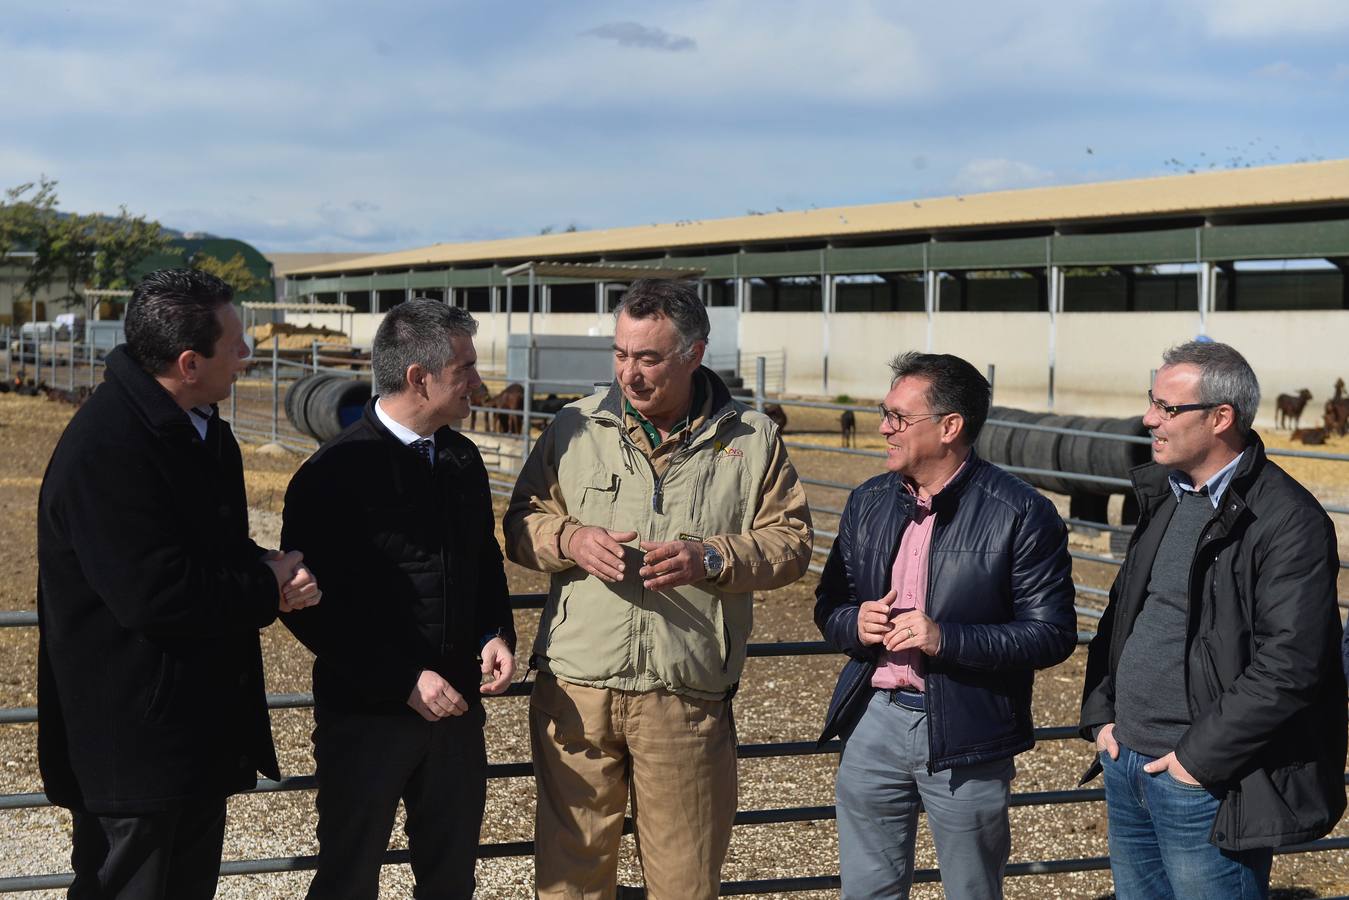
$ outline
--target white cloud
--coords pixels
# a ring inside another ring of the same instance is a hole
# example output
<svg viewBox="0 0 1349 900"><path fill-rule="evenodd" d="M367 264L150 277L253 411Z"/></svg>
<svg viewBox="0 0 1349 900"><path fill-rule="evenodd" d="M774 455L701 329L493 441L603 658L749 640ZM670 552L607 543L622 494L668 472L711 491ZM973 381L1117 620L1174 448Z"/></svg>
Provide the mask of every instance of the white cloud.
<svg viewBox="0 0 1349 900"><path fill-rule="evenodd" d="M1338 0L1229 0L1196 0L1209 34L1221 37L1265 41L1287 37L1317 37L1325 39L1349 30L1349 3Z"/></svg>
<svg viewBox="0 0 1349 900"><path fill-rule="evenodd" d="M1257 68L1253 73L1258 77L1279 80L1291 81L1306 80L1311 77L1309 73L1287 61L1277 61Z"/></svg>
<svg viewBox="0 0 1349 900"><path fill-rule="evenodd" d="M1025 162L1000 158L985 158L972 160L962 166L953 179L953 186L962 192L978 192L1020 188L1044 185L1056 180L1052 172Z"/></svg>

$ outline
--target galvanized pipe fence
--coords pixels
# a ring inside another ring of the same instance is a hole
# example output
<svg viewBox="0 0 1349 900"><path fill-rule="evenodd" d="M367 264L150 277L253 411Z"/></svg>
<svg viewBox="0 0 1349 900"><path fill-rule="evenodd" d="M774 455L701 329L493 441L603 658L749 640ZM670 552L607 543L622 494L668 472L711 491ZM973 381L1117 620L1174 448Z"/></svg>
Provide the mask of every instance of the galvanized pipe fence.
<svg viewBox="0 0 1349 900"><path fill-rule="evenodd" d="M282 357L273 345L234 386L228 409L233 429L243 440L268 440L300 452L313 452L318 442L294 429L281 412L285 389L299 377L320 372L346 378L369 378L368 370L353 369L349 360L324 358L316 341L311 356L302 361ZM78 379L81 384L96 385L102 361L92 345L67 340L64 354L54 333L45 343L36 337L11 348L11 329L5 328L5 377L8 382L32 360L35 372L46 371L49 385L57 384L57 360L66 359L66 382L73 391L81 358L85 369ZM535 421L545 426L553 414L531 410L529 389L525 389L526 405L519 411L474 406L480 414L518 416L522 419L519 435L465 431L494 441L497 459L524 460ZM721 896L838 888L837 874L728 882L721 884ZM223 876L312 870L318 864L315 855L224 861L220 871ZM736 826L833 819L833 806L738 811ZM1107 856L1009 863L1007 876L1107 870ZM834 754L840 750L836 740L818 747L811 741L740 745L737 752L742 759ZM1103 801L1100 788L1014 793L1012 806L1056 805ZM872 406L783 399L766 395L763 365L759 367L752 402L757 408L770 401L785 406L876 414ZM777 657L829 654L836 652L820 641L749 644L748 657ZM71 873L0 877L0 894L68 887ZM1146 438L989 419L990 424L1104 440L1148 443ZM276 781L261 778L251 792L261 794L315 789L314 775L295 775ZM533 841L514 841L481 845L480 859L533 855ZM50 807L43 793L0 794L0 811ZM1004 467L1017 474L1048 475L1125 487L1128 480L1061 471ZM885 453L787 440L790 449L883 459ZM1328 838L1281 849L1280 854L1349 850L1349 838ZM534 773L530 762L490 763L488 778L530 777ZM313 703L312 693L269 694L269 709L309 708ZM0 726L35 723L36 707L0 709ZM35 611L0 611L0 627L36 627ZM1349 462L1349 455L1309 451L1267 449L1269 455ZM519 467L516 463L489 474L492 493L508 497L514 482L501 478ZM1076 739L1076 726L1035 728L1037 741ZM1117 567L1121 559L1073 549L1074 561ZM1066 518L1069 526L1128 534L1130 527ZM804 484L828 491L850 492L855 484L803 477ZM540 609L545 594L513 595L514 609ZM1103 601L1108 590L1075 582L1076 593ZM407 864L408 850L388 850L385 865ZM514 683L501 697L528 696L532 683ZM940 881L937 869L917 870L915 883ZM1078 604L1079 617L1098 620L1102 610ZM642 887L620 886L620 898L644 897ZM840 516L841 509L812 502L813 513ZM503 438L519 440L523 449L517 452L499 446ZM831 545L835 532L819 527L815 533ZM1339 515L1349 514L1349 508L1326 504L1327 511ZM1092 631L1079 631L1079 646L1090 640ZM577 381L575 387L585 393L594 385ZM827 554L828 546L816 546L815 554ZM812 562L810 570L818 573L823 566ZM623 832L633 830L629 818ZM252 377L260 370L267 378Z"/></svg>

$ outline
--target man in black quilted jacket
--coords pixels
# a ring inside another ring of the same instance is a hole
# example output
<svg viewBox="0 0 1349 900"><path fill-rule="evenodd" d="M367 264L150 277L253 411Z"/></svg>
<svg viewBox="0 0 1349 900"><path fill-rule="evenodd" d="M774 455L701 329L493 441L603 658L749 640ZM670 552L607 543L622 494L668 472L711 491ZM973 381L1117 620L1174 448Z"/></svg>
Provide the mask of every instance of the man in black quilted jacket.
<svg viewBox="0 0 1349 900"><path fill-rule="evenodd" d="M431 299L413 299L391 309L377 331L373 346L375 390L362 418L320 449L295 475L286 494L282 547L300 549L326 588L322 607L283 616L283 621L315 654L314 675L319 861L309 898L377 898L379 877L399 801L403 799L416 896L467 900L474 894L474 870L486 788L483 694L501 694L513 676L515 636L486 470L474 443L448 427L468 415L470 394L480 383L472 338L477 324L466 312Z"/></svg>
<svg viewBox="0 0 1349 900"><path fill-rule="evenodd" d="M987 381L965 360L949 355L906 353L892 361L893 382L881 410L889 473L867 480L850 495L816 594L815 621L827 640L850 657L839 679L821 741L840 734L845 741L835 786L843 898L908 897L919 809L926 809L947 898L998 898L1010 846L1008 807L1014 755L1034 746L1030 706L1034 670L1066 660L1076 644L1074 597L1065 528L1051 503L1025 483L977 457L972 448L987 415L991 391Z"/></svg>

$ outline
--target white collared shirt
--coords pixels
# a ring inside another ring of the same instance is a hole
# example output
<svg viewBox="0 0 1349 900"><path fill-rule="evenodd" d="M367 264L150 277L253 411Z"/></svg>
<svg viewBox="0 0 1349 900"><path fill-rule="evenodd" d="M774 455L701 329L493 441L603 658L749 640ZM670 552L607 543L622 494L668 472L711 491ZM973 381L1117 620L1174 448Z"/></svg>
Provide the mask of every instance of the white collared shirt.
<svg viewBox="0 0 1349 900"><path fill-rule="evenodd" d="M398 439L406 446L418 440L424 439L432 441L433 454L435 449L435 441L434 434L423 436L418 434L397 421L388 414L383 407L382 398L377 400L374 406L376 416L383 425Z"/></svg>

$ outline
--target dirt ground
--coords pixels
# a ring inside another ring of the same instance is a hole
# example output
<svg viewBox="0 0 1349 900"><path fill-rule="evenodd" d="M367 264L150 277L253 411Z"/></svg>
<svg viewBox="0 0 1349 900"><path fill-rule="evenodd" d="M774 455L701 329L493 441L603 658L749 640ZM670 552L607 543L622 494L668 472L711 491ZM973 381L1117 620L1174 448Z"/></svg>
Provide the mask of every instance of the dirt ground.
<svg viewBox="0 0 1349 900"><path fill-rule="evenodd" d="M0 611L34 609L36 496L46 461L70 414L68 406L0 394ZM841 661L833 655L749 660L735 707L741 744L814 740ZM838 871L834 822L822 821L737 827L724 874L727 880L825 875ZM225 859L312 855L316 850L312 791L234 797L231 801ZM1013 862L1104 856L1106 852L1104 804L1095 801L1012 809ZM816 755L771 759L745 759L739 764L741 810L832 805L835 756ZM58 809L0 811L0 877L69 871L69 816ZM1273 877L1277 897L1304 898L1349 894L1349 852L1276 856ZM244 450L253 529L261 544L276 542L284 488L300 456L270 456L251 447ZM815 575L755 599L755 642L818 640L810 616ZM1091 758L1086 743L1074 739L1046 741L1019 758L1015 792L1072 790ZM483 843L529 840L532 836L533 784L529 778L502 778L490 782ZM34 706L36 630L28 628L0 629L0 708ZM1038 677L1034 712L1040 726L1075 723L1085 656L1081 647L1070 660ZM0 726L0 793L39 791L35 725ZM525 698L503 698L489 702L488 744L493 763L529 760ZM283 629L275 625L262 633L270 692L308 691L310 657ZM1107 897L1112 893L1108 871L1008 878L1007 895L1014 898ZM284 774L312 773L310 710L274 711L273 727ZM801 449L791 454L804 476L855 484L881 468L880 459ZM501 858L479 862L480 898L531 897L532 862L527 858ZM224 877L218 895L225 898L302 897L308 873ZM1349 464L1280 460L1328 501L1343 504L1349 488ZM789 441L836 445L837 413L790 408ZM407 866L388 866L381 879L383 896L410 896L411 880ZM1099 563L1079 562L1077 581L1107 587L1113 568ZM541 575L509 566L512 592L544 590ZM844 493L811 487L813 507L840 510ZM874 414L858 415L859 447L877 447ZM641 883L630 837L625 843L621 883ZM522 652L533 638L537 612L518 612ZM925 831L919 837L918 866L936 866ZM837 517L817 511L815 525L822 531L834 531ZM942 896L938 885L919 885L913 892L918 899ZM835 890L781 896L835 898ZM1341 536L1349 534L1349 520L1336 516ZM406 846L400 827L396 828L391 846ZM1349 440L1325 449L1349 453ZM1349 822L1342 822L1334 834L1349 837ZM1281 435L1265 436L1270 445L1287 444ZM1342 577L1340 595L1349 597L1349 586ZM27 895L56 898L55 891Z"/></svg>

